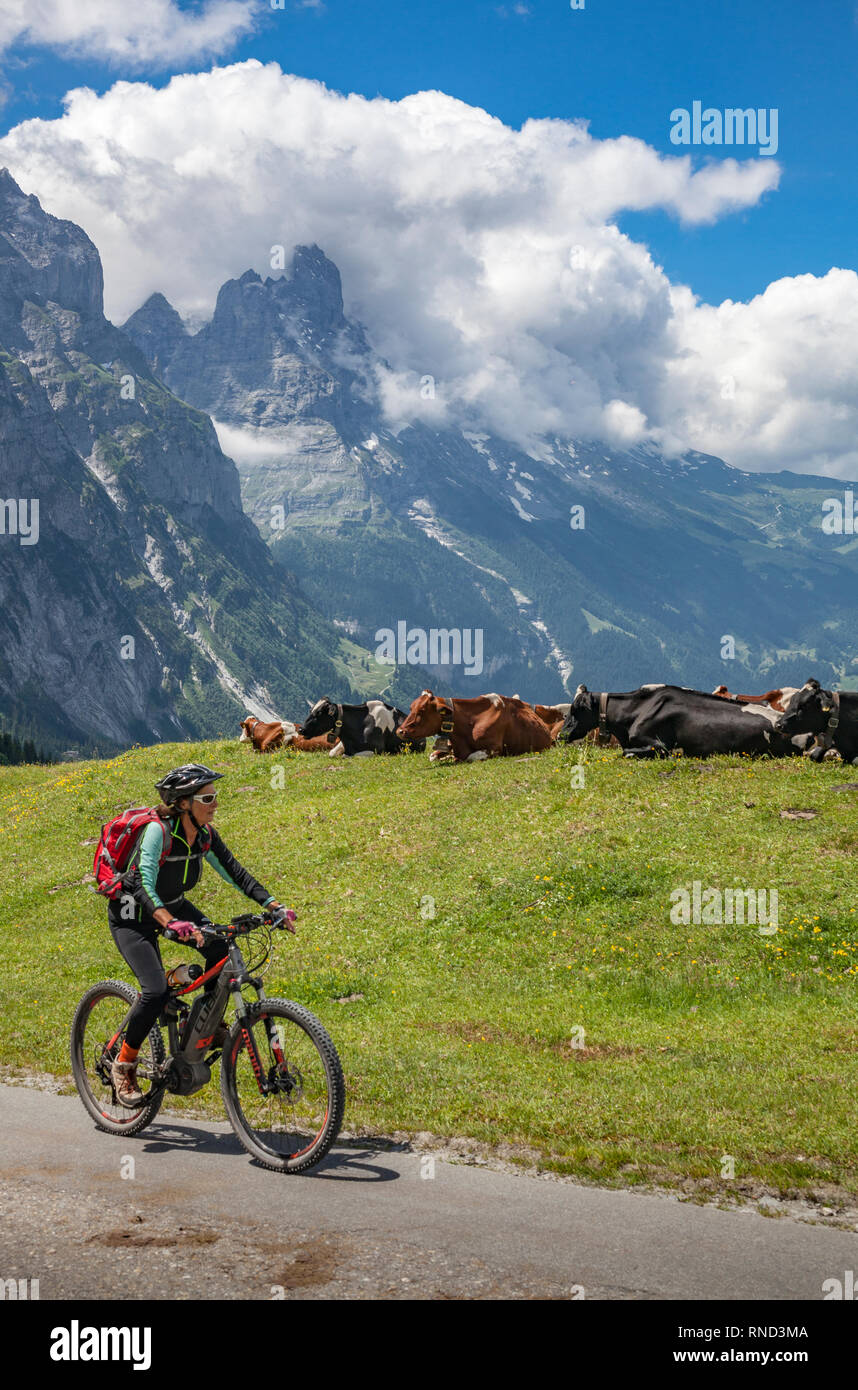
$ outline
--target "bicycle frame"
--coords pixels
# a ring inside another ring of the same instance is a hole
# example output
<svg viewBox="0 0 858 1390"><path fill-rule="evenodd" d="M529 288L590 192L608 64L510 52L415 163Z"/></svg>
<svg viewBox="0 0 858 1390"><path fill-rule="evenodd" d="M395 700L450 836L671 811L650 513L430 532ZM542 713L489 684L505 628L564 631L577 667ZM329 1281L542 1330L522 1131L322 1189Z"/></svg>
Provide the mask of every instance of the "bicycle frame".
<svg viewBox="0 0 858 1390"><path fill-rule="evenodd" d="M246 986L254 989L259 1002L266 998L261 978L250 975L234 933L229 942L227 955L199 977L177 990L172 991L159 1020L166 1022L169 1041L168 1058L152 1073L153 1084L148 1096L159 1093L164 1087L184 1079L178 1093L190 1094L209 1082L211 1065L221 1055L218 1051L206 1056L215 1033L225 1014L231 995L238 1018L244 1020L250 1009L241 991ZM247 1051L260 1094L267 1095L270 1088L251 1029L243 1025L241 1036ZM180 1039L178 1023L180 1014L173 1004L215 979L217 984L208 997L200 996L187 1013L184 1031ZM276 1026L266 1018L266 1031L278 1065L286 1064ZM107 1047L109 1052L126 1027L131 1013L130 1008ZM240 1040L236 1041L233 1055L237 1052Z"/></svg>

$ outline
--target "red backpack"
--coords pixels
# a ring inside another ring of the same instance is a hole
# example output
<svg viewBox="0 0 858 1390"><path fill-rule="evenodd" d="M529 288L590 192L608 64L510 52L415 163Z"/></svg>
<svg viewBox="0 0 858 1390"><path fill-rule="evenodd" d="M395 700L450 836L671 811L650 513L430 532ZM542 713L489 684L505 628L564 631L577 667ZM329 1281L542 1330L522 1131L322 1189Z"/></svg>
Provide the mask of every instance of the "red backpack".
<svg viewBox="0 0 858 1390"><path fill-rule="evenodd" d="M163 830L164 842L159 862L159 868L170 852L172 837L168 827L153 808L133 808L125 811L103 826L99 843L94 859L93 870L96 881L96 891L111 899L117 898L125 887L123 876L128 867L142 835L149 823L158 823Z"/></svg>

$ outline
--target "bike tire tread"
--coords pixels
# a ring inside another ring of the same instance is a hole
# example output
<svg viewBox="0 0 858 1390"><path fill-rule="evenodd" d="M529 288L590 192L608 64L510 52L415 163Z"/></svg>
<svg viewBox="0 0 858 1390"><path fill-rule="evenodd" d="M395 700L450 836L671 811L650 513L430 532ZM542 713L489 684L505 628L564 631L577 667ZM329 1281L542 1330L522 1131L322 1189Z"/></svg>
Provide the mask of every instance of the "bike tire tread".
<svg viewBox="0 0 858 1390"><path fill-rule="evenodd" d="M252 1005L248 1011L252 1021L263 1013L280 1010L292 1021L306 1027L319 1051L330 1067L331 1093L328 1119L323 1140L308 1157L296 1162L289 1161L277 1163L261 1149L257 1150L247 1136L241 1118L236 1114L231 1090L233 1046L240 1033L242 1021L239 1017L233 1024L221 1063L221 1091L227 1115L237 1136L245 1149L259 1165L271 1171L289 1175L305 1172L317 1165L325 1156L335 1142L341 1128L345 1105L345 1080L340 1059L335 1046L321 1021L305 1006L283 998L266 998Z"/></svg>

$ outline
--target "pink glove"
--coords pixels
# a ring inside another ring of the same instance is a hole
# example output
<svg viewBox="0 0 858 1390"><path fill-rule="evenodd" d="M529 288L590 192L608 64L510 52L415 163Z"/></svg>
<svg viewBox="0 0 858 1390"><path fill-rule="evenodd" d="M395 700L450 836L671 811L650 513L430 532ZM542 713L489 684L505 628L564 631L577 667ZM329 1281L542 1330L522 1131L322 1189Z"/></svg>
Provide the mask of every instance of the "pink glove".
<svg viewBox="0 0 858 1390"><path fill-rule="evenodd" d="M268 904L266 911L273 914L278 914L280 921L285 928L293 934L295 934L295 929L294 924L297 919L297 914L294 909L286 909L279 903L273 902Z"/></svg>
<svg viewBox="0 0 858 1390"><path fill-rule="evenodd" d="M168 925L168 929L173 932L178 940L182 942L194 939L197 928L193 922L182 920L182 921L173 919Z"/></svg>

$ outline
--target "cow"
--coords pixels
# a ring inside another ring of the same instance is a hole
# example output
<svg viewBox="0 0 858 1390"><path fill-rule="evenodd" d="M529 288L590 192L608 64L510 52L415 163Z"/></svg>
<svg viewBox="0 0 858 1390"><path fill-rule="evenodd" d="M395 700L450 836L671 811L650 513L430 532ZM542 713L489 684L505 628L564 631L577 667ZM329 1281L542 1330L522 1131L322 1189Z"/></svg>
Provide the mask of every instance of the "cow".
<svg viewBox="0 0 858 1390"><path fill-rule="evenodd" d="M240 726L242 730L239 742L252 742L255 752L269 753L285 745L296 752L318 752L327 751L332 757L337 756L343 752L341 743L336 742L333 747L327 737L305 738L298 731L298 726L290 721L280 720L269 723L264 723L254 716L247 716Z"/></svg>
<svg viewBox="0 0 858 1390"><path fill-rule="evenodd" d="M774 756L788 756L800 751L765 717L750 717L745 707L711 694L668 685L645 687L626 693L594 693L580 686L559 738L568 742L581 738L593 728L615 735L627 757L643 758L668 755L674 747L691 756L705 757L718 753L768 754Z"/></svg>
<svg viewBox="0 0 858 1390"><path fill-rule="evenodd" d="M548 727L552 735L552 740L555 741L571 708L571 702L548 706L541 704L534 704L532 708L537 717Z"/></svg>
<svg viewBox="0 0 858 1390"><path fill-rule="evenodd" d="M771 690L762 695L731 694L725 685L720 685L712 693L724 699L731 700L744 705L766 705L780 712L784 712L790 699L797 693L798 688L792 687Z"/></svg>
<svg viewBox="0 0 858 1390"><path fill-rule="evenodd" d="M371 756L377 753L399 754L403 749L403 741L397 737L398 728L407 717L403 711L380 700L371 700L363 704L338 704L324 696L312 706L307 719L299 730L304 738L315 738L325 734L330 743L340 742L345 756ZM425 748L425 740L405 740L413 752L422 752Z"/></svg>
<svg viewBox="0 0 858 1390"><path fill-rule="evenodd" d="M832 747L839 753L844 763L858 764L858 692L845 691L833 692L822 688L818 680L811 678L800 688L786 712L779 717L775 727L781 736L794 738L801 735L812 735L816 737L816 745L810 754L812 761L821 761Z"/></svg>
<svg viewBox="0 0 858 1390"><path fill-rule="evenodd" d="M255 753L266 753L274 751L282 746L286 730L286 724L281 719L266 723L253 716L248 716L239 724L242 731L239 741L252 743Z"/></svg>
<svg viewBox="0 0 858 1390"><path fill-rule="evenodd" d="M445 699L425 689L412 704L408 717L396 732L399 738L425 738L441 734L434 753L439 754L449 739L449 748L457 762L476 761L500 755L512 756L547 749L554 742L550 730L526 703L514 697L504 697L494 693L482 697Z"/></svg>
<svg viewBox="0 0 858 1390"><path fill-rule="evenodd" d="M302 753L327 752L330 757L337 757L344 753L342 742L338 741L332 746L327 736L319 736L312 738L306 738L297 731L293 734L286 733L283 744L291 751Z"/></svg>

